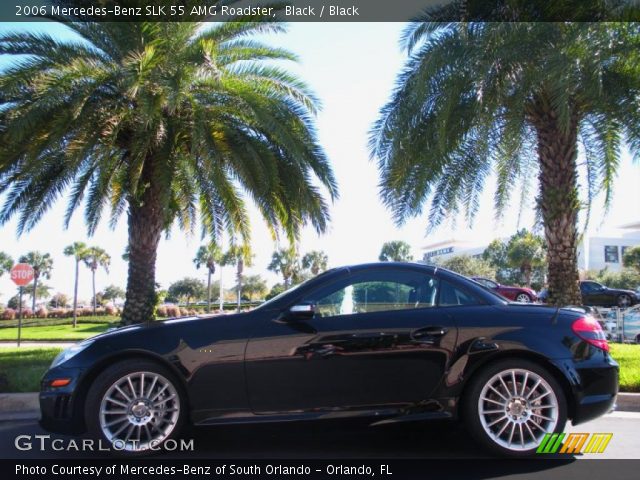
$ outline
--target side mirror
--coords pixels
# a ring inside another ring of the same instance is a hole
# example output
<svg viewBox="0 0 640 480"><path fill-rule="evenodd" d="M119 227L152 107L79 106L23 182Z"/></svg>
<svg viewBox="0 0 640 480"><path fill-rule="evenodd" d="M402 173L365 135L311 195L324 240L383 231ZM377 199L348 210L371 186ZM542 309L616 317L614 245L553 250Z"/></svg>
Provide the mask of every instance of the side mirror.
<svg viewBox="0 0 640 480"><path fill-rule="evenodd" d="M290 308L288 314L288 318L292 320L305 320L313 318L315 314L315 306L311 304L301 304L299 305L295 305Z"/></svg>

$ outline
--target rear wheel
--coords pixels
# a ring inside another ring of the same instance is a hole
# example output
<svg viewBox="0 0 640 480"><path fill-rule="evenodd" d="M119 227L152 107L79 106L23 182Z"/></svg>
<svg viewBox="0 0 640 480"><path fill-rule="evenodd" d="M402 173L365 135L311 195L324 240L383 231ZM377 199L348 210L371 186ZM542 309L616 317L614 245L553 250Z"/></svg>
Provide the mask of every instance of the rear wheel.
<svg viewBox="0 0 640 480"><path fill-rule="evenodd" d="M563 431L567 417L566 399L561 387L552 375L535 363L527 360L514 359L500 361L487 367L473 379L463 404L464 416L473 437L484 446L496 453L509 456L527 456L534 453L542 441L545 434Z"/></svg>
<svg viewBox="0 0 640 480"><path fill-rule="evenodd" d="M89 432L93 437L99 439L113 450L127 454L134 455L160 449L166 441L177 436L184 422L184 401L179 386L172 373L165 368L153 362L145 360L131 360L114 364L97 377L89 392L85 410L85 417Z"/></svg>
<svg viewBox="0 0 640 480"><path fill-rule="evenodd" d="M525 303L529 303L531 302L531 298L525 293L521 293L516 296L516 301L519 302Z"/></svg>
<svg viewBox="0 0 640 480"><path fill-rule="evenodd" d="M625 308L631 305L631 299L629 295L625 294L620 294L617 299L617 303L618 307L623 308Z"/></svg>

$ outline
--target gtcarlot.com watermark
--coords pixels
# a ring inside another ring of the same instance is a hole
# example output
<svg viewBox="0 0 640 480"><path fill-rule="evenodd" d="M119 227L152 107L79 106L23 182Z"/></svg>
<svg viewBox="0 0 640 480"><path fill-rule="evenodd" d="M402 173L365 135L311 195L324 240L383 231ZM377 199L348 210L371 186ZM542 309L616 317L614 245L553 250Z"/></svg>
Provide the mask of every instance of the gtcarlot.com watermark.
<svg viewBox="0 0 640 480"><path fill-rule="evenodd" d="M137 440L133 439L126 441L118 439L111 442L105 442L101 440L85 439L72 439L52 438L52 436L47 434L37 435L19 435L15 438L14 443L16 449L22 451L29 451L33 450L46 451L76 451L80 452L89 451L98 451L107 452L111 451L136 450L140 448L155 451L194 451L194 440L176 439L168 439L163 442L146 442L142 444Z"/></svg>

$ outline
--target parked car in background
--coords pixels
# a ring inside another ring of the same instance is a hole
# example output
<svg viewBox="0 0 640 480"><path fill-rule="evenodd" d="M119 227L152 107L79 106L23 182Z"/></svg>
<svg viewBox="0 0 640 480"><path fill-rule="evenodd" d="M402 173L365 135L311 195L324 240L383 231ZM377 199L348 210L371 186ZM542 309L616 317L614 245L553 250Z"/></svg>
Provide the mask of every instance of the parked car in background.
<svg viewBox="0 0 640 480"><path fill-rule="evenodd" d="M607 287L595 281L588 280L579 282L583 305L589 306L612 307L616 307L625 308L636 304L640 302L638 295L633 290L615 289Z"/></svg>
<svg viewBox="0 0 640 480"><path fill-rule="evenodd" d="M634 342L640 344L640 305L636 305L626 310L622 313L623 317L623 326L622 331L625 340Z"/></svg>
<svg viewBox="0 0 640 480"><path fill-rule="evenodd" d="M563 432L568 418L575 426L604 414L613 407L618 387L618 366L609 353L609 346L600 326L581 309L561 309L511 302L473 281L442 268L405 263L383 262L332 269L275 297L250 312L219 317L207 316L154 322L121 328L89 339L60 353L42 379L40 398L42 427L52 432L87 432L105 445L118 441L120 454L135 454L155 448L176 437L187 422L197 425L324 419L352 417L368 418L372 425L431 419L462 419L478 443L506 456L533 455L547 434Z"/></svg>
<svg viewBox="0 0 640 480"><path fill-rule="evenodd" d="M529 303L537 301L537 295L535 291L529 288L524 287L506 286L489 279L481 277L472 277L473 280L488 288L493 290L502 296L510 300L525 303Z"/></svg>

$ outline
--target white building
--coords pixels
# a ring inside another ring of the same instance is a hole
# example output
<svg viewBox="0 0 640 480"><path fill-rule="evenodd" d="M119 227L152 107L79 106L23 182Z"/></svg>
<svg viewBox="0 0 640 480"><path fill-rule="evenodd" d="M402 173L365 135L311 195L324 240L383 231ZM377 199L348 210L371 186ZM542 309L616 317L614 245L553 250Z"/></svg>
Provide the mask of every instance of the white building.
<svg viewBox="0 0 640 480"><path fill-rule="evenodd" d="M601 270L606 268L612 271L619 271L622 267L622 256L627 248L640 245L640 221L618 227L605 233L599 233L589 236L585 236L578 247L578 265L581 270ZM423 252L422 263L433 263L435 259L442 260L459 255L480 256L489 244L468 240L461 240L452 238L447 240L426 245L421 248Z"/></svg>

